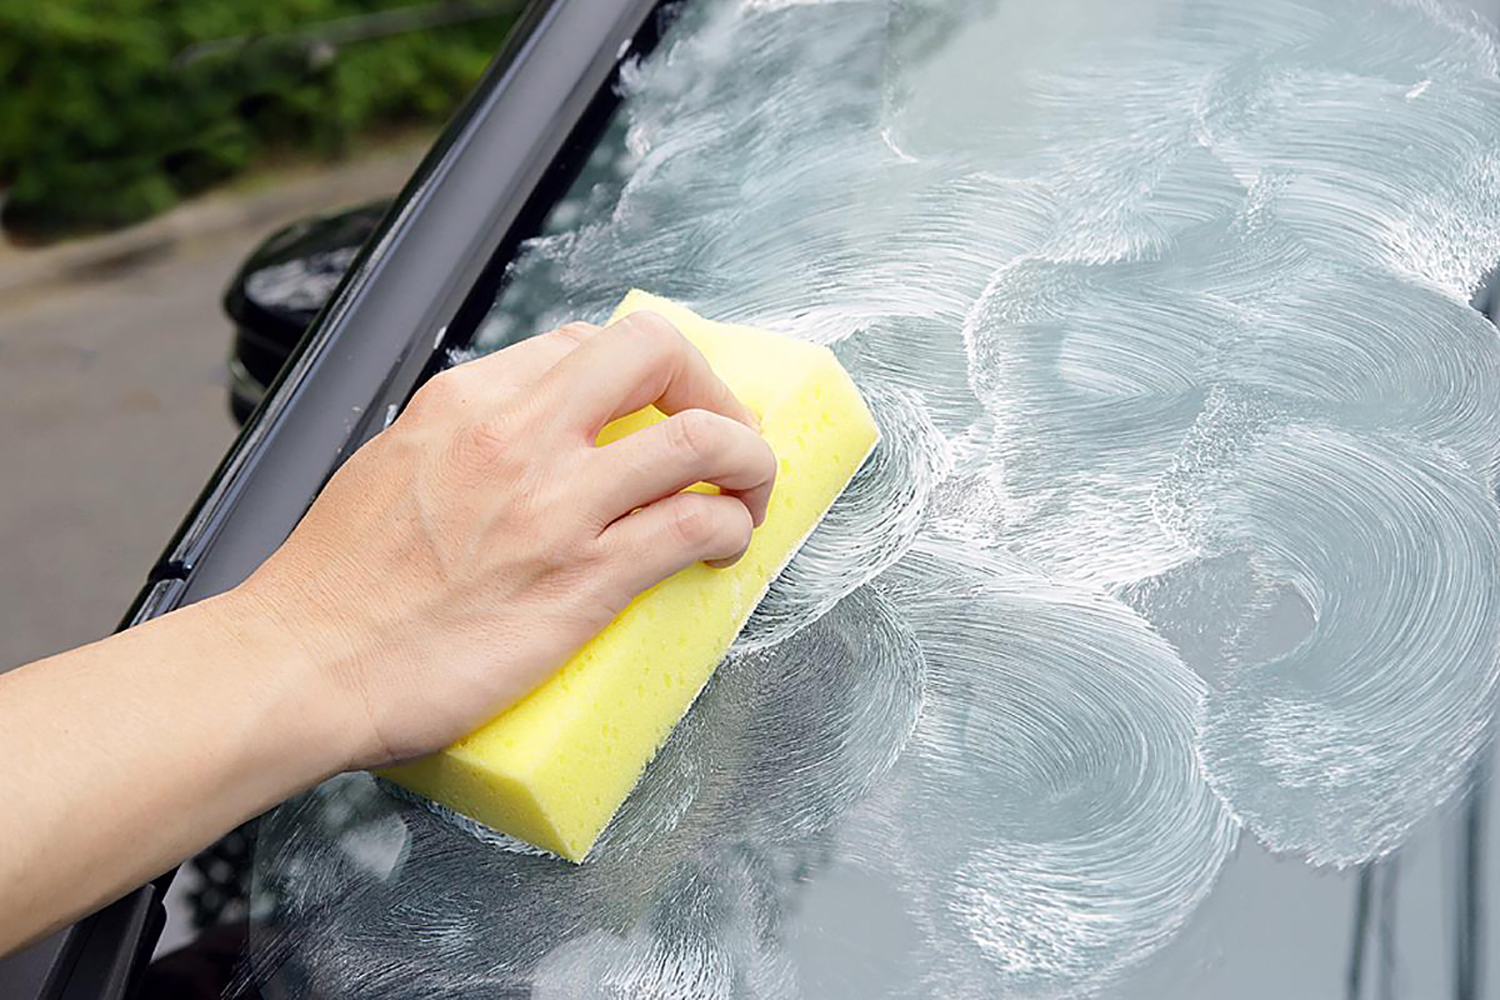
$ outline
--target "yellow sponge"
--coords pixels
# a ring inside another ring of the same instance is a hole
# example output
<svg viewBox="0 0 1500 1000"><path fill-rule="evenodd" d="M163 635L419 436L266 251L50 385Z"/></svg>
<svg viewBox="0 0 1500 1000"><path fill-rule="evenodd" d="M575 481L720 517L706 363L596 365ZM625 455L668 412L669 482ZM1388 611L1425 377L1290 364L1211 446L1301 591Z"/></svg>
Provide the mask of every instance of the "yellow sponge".
<svg viewBox="0 0 1500 1000"><path fill-rule="evenodd" d="M551 678L506 712L439 753L383 772L388 778L480 822L577 862L581 861L704 685L769 585L837 497L877 442L878 430L856 387L828 349L755 329L707 321L678 304L633 290L614 312L613 320L643 309L663 314L702 351L716 372L761 419L763 434L780 461L767 518L742 559L728 570L692 565L642 594ZM612 422L598 438L602 445L663 418L653 407Z"/></svg>

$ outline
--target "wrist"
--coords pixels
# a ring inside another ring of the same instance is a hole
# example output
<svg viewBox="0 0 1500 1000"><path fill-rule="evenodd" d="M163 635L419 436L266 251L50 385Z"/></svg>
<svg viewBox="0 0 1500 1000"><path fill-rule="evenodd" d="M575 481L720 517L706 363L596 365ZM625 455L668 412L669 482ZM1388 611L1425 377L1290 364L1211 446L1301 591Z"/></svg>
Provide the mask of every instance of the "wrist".
<svg viewBox="0 0 1500 1000"><path fill-rule="evenodd" d="M298 771L293 777L298 784L311 784L357 765L363 751L359 737L363 728L348 716L347 697L333 680L345 667L338 639L317 625L315 616L296 606L294 595L267 595L247 582L232 590L194 605L220 634L225 648L233 651L229 665L253 680L254 696L265 699L267 724L286 751L280 756Z"/></svg>

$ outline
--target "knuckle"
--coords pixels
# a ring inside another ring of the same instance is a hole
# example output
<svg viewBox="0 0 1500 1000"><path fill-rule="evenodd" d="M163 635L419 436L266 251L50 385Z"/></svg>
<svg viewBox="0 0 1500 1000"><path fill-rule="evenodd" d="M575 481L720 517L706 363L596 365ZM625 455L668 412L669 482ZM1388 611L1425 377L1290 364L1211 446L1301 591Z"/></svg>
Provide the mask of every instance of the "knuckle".
<svg viewBox="0 0 1500 1000"><path fill-rule="evenodd" d="M639 550L639 542L634 539L623 539L618 535L608 532L586 542L589 553L590 580L613 576L633 568L640 562L642 554Z"/></svg>
<svg viewBox="0 0 1500 1000"><path fill-rule="evenodd" d="M713 505L689 494L684 494L676 501L673 522L673 526L679 540L692 550L702 549L712 541L718 530L714 515Z"/></svg>
<svg viewBox="0 0 1500 1000"><path fill-rule="evenodd" d="M407 410L423 420L450 411L461 405L463 398L463 387L459 368L453 368L440 372L427 381L414 395Z"/></svg>
<svg viewBox="0 0 1500 1000"><path fill-rule="evenodd" d="M561 326L554 331L554 335L560 339L576 344L580 344L593 336L600 329L595 325L579 321L574 321Z"/></svg>
<svg viewBox="0 0 1500 1000"><path fill-rule="evenodd" d="M602 564L608 562L612 554L607 543L596 534L589 532L580 532L568 537L564 544L570 554L571 562L586 572L590 572Z"/></svg>
<svg viewBox="0 0 1500 1000"><path fill-rule="evenodd" d="M774 482L779 470L779 462L774 450L766 440L751 431L752 447L756 471L761 479L767 482Z"/></svg>
<svg viewBox="0 0 1500 1000"><path fill-rule="evenodd" d="M639 311L622 320L629 335L637 341L641 349L648 351L655 357L666 357L678 352L687 341L671 322L658 313L650 311Z"/></svg>
<svg viewBox="0 0 1500 1000"><path fill-rule="evenodd" d="M730 520L731 529L728 535L733 551L741 551L748 547L752 539L754 528L753 518L749 510L743 503L733 502Z"/></svg>
<svg viewBox="0 0 1500 1000"><path fill-rule="evenodd" d="M639 591L624 584L633 569L633 564L605 553L589 564L570 583L569 590L570 598L593 622L590 632L598 631L622 611Z"/></svg>
<svg viewBox="0 0 1500 1000"><path fill-rule="evenodd" d="M511 503L506 517L504 540L515 552L524 553L526 562L535 578L563 583L575 583L587 577L597 564L602 554L595 539L585 537L585 533L577 530L571 519L556 516L557 502L555 497L541 490L529 490Z"/></svg>
<svg viewBox="0 0 1500 1000"><path fill-rule="evenodd" d="M738 398L723 380L715 374L709 383L709 390L715 406L723 412L730 414L745 412L746 409Z"/></svg>
<svg viewBox="0 0 1500 1000"><path fill-rule="evenodd" d="M560 577L571 580L585 576L594 564L591 555L591 549L575 538L566 535L549 539L548 543L540 547L541 556L540 561L545 571L549 576Z"/></svg>
<svg viewBox="0 0 1500 1000"><path fill-rule="evenodd" d="M674 452L694 461L700 462L709 458L718 451L722 443L722 427L712 413L698 409L690 409L676 414L668 420L670 444Z"/></svg>
<svg viewBox="0 0 1500 1000"><path fill-rule="evenodd" d="M602 538L592 538L580 543L576 565L576 579L580 586L597 587L612 587L616 578L623 571L634 568L639 562L638 554L627 554L618 546Z"/></svg>

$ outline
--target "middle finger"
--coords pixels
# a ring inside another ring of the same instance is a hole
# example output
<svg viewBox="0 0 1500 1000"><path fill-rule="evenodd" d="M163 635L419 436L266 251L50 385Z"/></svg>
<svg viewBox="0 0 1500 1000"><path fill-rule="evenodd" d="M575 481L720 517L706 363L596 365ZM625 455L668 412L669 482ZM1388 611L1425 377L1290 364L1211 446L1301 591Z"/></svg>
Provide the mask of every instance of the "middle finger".
<svg viewBox="0 0 1500 1000"><path fill-rule="evenodd" d="M599 512L609 521L703 481L718 486L722 492L741 498L758 527L764 520L778 465L771 448L759 434L734 419L705 410L690 408L595 450L596 460L601 463L599 479L604 485L597 495L602 508Z"/></svg>

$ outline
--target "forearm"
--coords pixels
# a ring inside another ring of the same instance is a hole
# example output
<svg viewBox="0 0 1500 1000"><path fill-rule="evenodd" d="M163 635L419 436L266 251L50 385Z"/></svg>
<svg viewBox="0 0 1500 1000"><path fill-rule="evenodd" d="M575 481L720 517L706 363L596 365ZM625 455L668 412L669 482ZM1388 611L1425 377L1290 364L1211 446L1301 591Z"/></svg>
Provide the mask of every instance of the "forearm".
<svg viewBox="0 0 1500 1000"><path fill-rule="evenodd" d="M342 769L349 763L310 664L296 641L232 596L207 601L85 647L0 675L0 911L0 954L96 908L173 866L231 828L294 792Z"/></svg>
<svg viewBox="0 0 1500 1000"><path fill-rule="evenodd" d="M286 543L238 589L93 645L0 676L0 953L117 897L295 791L348 767L374 767L436 751L503 710L556 670L638 594L695 561L724 565L740 558L767 509L778 460L757 432L756 416L717 377L702 354L662 317L638 311L608 329L575 324L436 375L415 395L404 415L342 464ZM670 416L626 441L595 446L605 424L649 405ZM700 480L721 487L717 498L679 492Z"/></svg>

